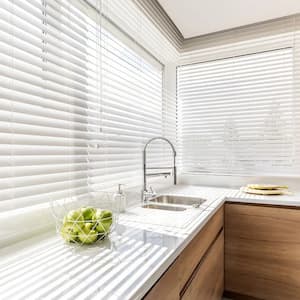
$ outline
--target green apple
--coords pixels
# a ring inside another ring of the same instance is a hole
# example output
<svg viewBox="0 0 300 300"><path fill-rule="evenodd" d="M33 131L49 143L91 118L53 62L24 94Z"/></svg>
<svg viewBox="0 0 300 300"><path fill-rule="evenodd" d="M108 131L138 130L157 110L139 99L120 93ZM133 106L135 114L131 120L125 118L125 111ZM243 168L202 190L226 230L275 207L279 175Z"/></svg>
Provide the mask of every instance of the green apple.
<svg viewBox="0 0 300 300"><path fill-rule="evenodd" d="M72 227L73 231L77 233L77 234L83 231L85 225L84 222L68 222L68 224L67 225Z"/></svg>
<svg viewBox="0 0 300 300"><path fill-rule="evenodd" d="M96 209L93 219L93 221L98 221L101 217L102 210L98 208L99 209Z"/></svg>
<svg viewBox="0 0 300 300"><path fill-rule="evenodd" d="M98 224L96 228L96 230L100 233L106 234L109 233L110 227L111 227L111 223L110 221L108 222L101 221L99 222L98 223Z"/></svg>
<svg viewBox="0 0 300 300"><path fill-rule="evenodd" d="M109 210L104 210L102 211L101 211L100 215L100 219L103 220L111 220L112 218L112 212Z"/></svg>
<svg viewBox="0 0 300 300"><path fill-rule="evenodd" d="M61 235L64 239L65 241L70 242L75 242L77 238L77 232L74 231L72 226L68 225L64 225L63 227L62 225L61 232L60 230Z"/></svg>
<svg viewBox="0 0 300 300"><path fill-rule="evenodd" d="M95 230L96 226L96 224L91 222L86 222L88 223L85 223L83 230L86 232L88 232L92 230Z"/></svg>
<svg viewBox="0 0 300 300"><path fill-rule="evenodd" d="M67 217L65 217L63 222L63 226L67 226L72 228L75 233L77 233L81 231L82 231L83 225L84 227L84 222L70 221L68 221Z"/></svg>
<svg viewBox="0 0 300 300"><path fill-rule="evenodd" d="M66 221L69 222L84 222L84 218L81 212L81 210L72 210L67 214Z"/></svg>
<svg viewBox="0 0 300 300"><path fill-rule="evenodd" d="M100 233L106 234L109 232L112 222L112 212L108 210L102 210L98 209L95 215L97 219L97 225L96 230Z"/></svg>
<svg viewBox="0 0 300 300"><path fill-rule="evenodd" d="M95 212L96 214L96 209L92 207L84 207L80 209L82 210L81 211L83 218L84 216L84 220L88 221L89 220L93 220L94 218Z"/></svg>
<svg viewBox="0 0 300 300"><path fill-rule="evenodd" d="M98 236L98 232L94 230L90 230L89 232L83 231L80 233L78 235L79 240L84 244L89 244L93 243L97 240Z"/></svg>
<svg viewBox="0 0 300 300"><path fill-rule="evenodd" d="M63 221L63 225L66 226L72 227L72 228L75 233L80 233L78 232L82 231L82 227L84 226L84 219L80 211L76 210L72 210L64 217Z"/></svg>
<svg viewBox="0 0 300 300"><path fill-rule="evenodd" d="M98 223L99 223L101 218L101 214L102 210L100 209L96 209L96 211L94 215L93 221L96 227L97 227Z"/></svg>

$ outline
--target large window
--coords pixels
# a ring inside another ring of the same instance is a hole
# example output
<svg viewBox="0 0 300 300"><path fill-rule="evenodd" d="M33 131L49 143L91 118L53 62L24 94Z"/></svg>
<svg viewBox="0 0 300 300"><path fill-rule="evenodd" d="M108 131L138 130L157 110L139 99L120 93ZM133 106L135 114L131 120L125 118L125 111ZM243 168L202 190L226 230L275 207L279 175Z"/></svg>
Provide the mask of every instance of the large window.
<svg viewBox="0 0 300 300"><path fill-rule="evenodd" d="M282 175L299 174L299 109L299 103L295 102L294 88L297 78L294 69L294 56L292 47L276 50L182 66L178 67L178 96L180 108L180 148L181 164L183 172L209 174L239 174Z"/></svg>
<svg viewBox="0 0 300 300"><path fill-rule="evenodd" d="M141 171L142 167L142 148L145 141L151 137L163 134L164 128L163 122L164 118L162 85L163 67L121 31L113 30L99 26L101 16L94 12L95 17L91 18L76 5L76 1L56 0L9 1L3 0L0 4L0 92L0 210L12 209L41 203L72 196L86 195L92 191L110 188L118 183L137 185L142 183Z"/></svg>

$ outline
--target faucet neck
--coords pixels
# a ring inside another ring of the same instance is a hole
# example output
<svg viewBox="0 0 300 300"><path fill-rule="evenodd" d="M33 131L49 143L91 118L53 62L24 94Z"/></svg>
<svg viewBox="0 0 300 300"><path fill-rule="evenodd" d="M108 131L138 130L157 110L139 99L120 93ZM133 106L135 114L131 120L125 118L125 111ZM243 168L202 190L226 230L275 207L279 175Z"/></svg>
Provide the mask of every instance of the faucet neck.
<svg viewBox="0 0 300 300"><path fill-rule="evenodd" d="M148 145L152 142L156 140L162 140L167 142L170 146L172 150L173 154L173 167L172 165L173 171L173 181L175 186L177 183L177 179L176 160L176 151L174 146L167 138L163 137L153 137L155 138L151 138L145 145L143 151L143 195L146 193L148 193L147 186L147 173L146 161L147 157L146 156L146 152ZM144 200L144 195L143 198Z"/></svg>

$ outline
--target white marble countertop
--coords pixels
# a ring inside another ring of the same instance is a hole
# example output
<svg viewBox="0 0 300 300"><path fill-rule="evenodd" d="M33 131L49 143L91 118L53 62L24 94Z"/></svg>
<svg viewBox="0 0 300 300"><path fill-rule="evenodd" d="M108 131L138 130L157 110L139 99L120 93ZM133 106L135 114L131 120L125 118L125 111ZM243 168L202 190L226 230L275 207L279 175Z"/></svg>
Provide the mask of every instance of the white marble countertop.
<svg viewBox="0 0 300 300"><path fill-rule="evenodd" d="M31 299L65 299L116 299L120 300L133 299L141 299L192 239L226 200L239 202L294 206L300 206L300 193L287 196L258 196L245 194L234 189L192 186L174 186L164 192L166 194L172 194L201 197L207 199L200 213L186 227L166 226L155 224L145 223L140 220L134 221L125 217L121 217L117 229L105 243L100 242L88 247L82 247L66 245L59 236L52 232L41 235L0 250L1 259L0 266L0 299Z"/></svg>

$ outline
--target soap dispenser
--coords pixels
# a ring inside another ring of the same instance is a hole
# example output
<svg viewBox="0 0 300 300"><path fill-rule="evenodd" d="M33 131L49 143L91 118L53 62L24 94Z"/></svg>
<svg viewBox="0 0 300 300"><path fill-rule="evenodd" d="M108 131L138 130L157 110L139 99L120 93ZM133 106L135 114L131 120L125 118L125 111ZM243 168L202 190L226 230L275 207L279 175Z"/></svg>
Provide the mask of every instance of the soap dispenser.
<svg viewBox="0 0 300 300"><path fill-rule="evenodd" d="M114 202L119 213L124 212L125 212L126 208L126 196L123 190L122 191L123 184L118 184L118 191L114 194L113 198L113 202Z"/></svg>

